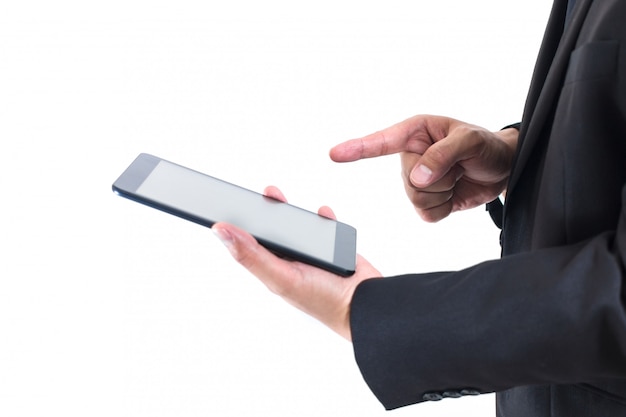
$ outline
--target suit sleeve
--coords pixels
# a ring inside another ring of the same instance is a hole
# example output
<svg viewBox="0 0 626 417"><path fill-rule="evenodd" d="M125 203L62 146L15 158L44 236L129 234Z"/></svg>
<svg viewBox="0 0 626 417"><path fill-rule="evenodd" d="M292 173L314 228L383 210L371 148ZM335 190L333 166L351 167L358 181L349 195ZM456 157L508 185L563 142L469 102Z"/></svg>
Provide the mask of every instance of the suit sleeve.
<svg viewBox="0 0 626 417"><path fill-rule="evenodd" d="M387 409L444 397L500 391L518 386L552 383L588 383L626 377L626 314L624 306L625 289L626 232L625 195L622 191L622 208L617 228L578 244L513 255L480 264L463 271L401 276L363 281L356 290L351 305L351 326L356 360L369 387Z"/></svg>

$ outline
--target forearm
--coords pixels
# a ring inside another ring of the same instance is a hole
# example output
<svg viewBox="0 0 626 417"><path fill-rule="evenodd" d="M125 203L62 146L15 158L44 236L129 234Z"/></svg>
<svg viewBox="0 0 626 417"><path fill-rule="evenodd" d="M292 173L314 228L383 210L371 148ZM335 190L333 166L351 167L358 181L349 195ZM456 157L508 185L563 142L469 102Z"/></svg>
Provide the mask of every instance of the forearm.
<svg viewBox="0 0 626 417"><path fill-rule="evenodd" d="M624 284L624 249L616 233L606 233L583 243L531 252L484 263L463 271L404 276L364 282L357 289L352 302L351 323L356 358L368 384L387 409L427 400L429 393L472 391L483 392L501 391L516 386L551 383L591 383L626 376L626 317L620 291Z"/></svg>

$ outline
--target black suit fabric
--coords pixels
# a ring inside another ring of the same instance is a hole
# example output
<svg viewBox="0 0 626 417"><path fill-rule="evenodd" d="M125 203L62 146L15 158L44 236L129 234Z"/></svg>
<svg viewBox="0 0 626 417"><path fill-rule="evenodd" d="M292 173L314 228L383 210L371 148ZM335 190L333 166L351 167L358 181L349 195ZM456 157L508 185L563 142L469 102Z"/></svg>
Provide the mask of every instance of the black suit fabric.
<svg viewBox="0 0 626 417"><path fill-rule="evenodd" d="M499 260L489 261L461 271L409 275L364 281L356 290L351 307L351 324L356 360L369 387L388 410L422 401L497 391L497 414L501 417L531 417L626 416L626 208L626 0L578 0L566 24L567 0L556 0L536 66L521 125L518 153L509 182L502 234L503 257Z"/></svg>

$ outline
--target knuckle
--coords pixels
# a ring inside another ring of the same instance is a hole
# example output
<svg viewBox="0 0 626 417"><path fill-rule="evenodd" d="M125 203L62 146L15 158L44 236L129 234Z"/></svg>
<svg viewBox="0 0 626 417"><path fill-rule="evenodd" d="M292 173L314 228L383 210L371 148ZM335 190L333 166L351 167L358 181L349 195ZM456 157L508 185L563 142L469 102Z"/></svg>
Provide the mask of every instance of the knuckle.
<svg viewBox="0 0 626 417"><path fill-rule="evenodd" d="M433 223L439 221L439 218L434 214L432 210L420 210L422 211L418 211L418 213L424 222Z"/></svg>
<svg viewBox="0 0 626 417"><path fill-rule="evenodd" d="M471 125L463 125L458 128L458 132L454 133L458 134L466 148L473 149L480 147L483 142L485 130L477 126Z"/></svg>
<svg viewBox="0 0 626 417"><path fill-rule="evenodd" d="M476 126L468 124L464 124L464 125L458 127L456 133L457 133L464 138L473 138L479 136L479 134L482 129Z"/></svg>
<svg viewBox="0 0 626 417"><path fill-rule="evenodd" d="M381 141L380 142L380 155L387 155L389 150L388 138L385 130L379 132Z"/></svg>
<svg viewBox="0 0 626 417"><path fill-rule="evenodd" d="M435 223L447 217L452 211L452 204L448 201L442 205L429 209L423 210L419 210L418 213L423 220L429 223Z"/></svg>
<svg viewBox="0 0 626 417"><path fill-rule="evenodd" d="M263 264L263 254L259 245L256 241L238 241L230 245L229 244L229 249L234 259L245 268L253 273L261 268Z"/></svg>
<svg viewBox="0 0 626 417"><path fill-rule="evenodd" d="M418 209L425 210L434 209L450 202L453 197L453 191L449 190L440 192L427 192L423 191L411 190L408 194L408 196L413 205Z"/></svg>
<svg viewBox="0 0 626 417"><path fill-rule="evenodd" d="M250 270L254 268L257 262L256 256L254 256L256 251L248 249L243 250L237 249L231 251L235 260L245 268Z"/></svg>
<svg viewBox="0 0 626 417"><path fill-rule="evenodd" d="M431 208L431 207L428 202L428 196L423 192L415 191L409 195L409 197L412 203L416 208L421 209L427 209Z"/></svg>

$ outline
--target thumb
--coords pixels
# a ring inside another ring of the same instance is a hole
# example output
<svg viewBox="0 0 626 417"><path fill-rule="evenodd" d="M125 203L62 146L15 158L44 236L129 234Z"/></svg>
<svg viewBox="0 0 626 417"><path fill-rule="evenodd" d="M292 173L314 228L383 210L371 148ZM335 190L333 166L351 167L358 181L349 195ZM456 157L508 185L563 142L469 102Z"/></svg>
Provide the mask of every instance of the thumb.
<svg viewBox="0 0 626 417"><path fill-rule="evenodd" d="M211 229L217 238L223 243L235 260L241 264L247 269L252 270L256 268L265 261L266 254L264 250L252 236L240 229L232 225L225 223L216 223Z"/></svg>
<svg viewBox="0 0 626 417"><path fill-rule="evenodd" d="M424 188L429 186L443 178L458 162L466 158L470 150L468 141L460 140L460 137L449 136L429 146L420 158L410 174L411 183L418 188Z"/></svg>
<svg viewBox="0 0 626 417"><path fill-rule="evenodd" d="M234 259L245 268L259 279L272 291L276 293L281 293L283 288L290 283L291 279L295 279L295 274L291 263L277 257L268 250L259 244L253 236L231 224L223 223L215 223L211 229L219 240L224 244Z"/></svg>
<svg viewBox="0 0 626 417"><path fill-rule="evenodd" d="M427 166L422 160L424 158L421 158L419 163L414 167L410 175L410 179L412 184L417 187L423 188L429 186L432 182L433 173L432 169Z"/></svg>

